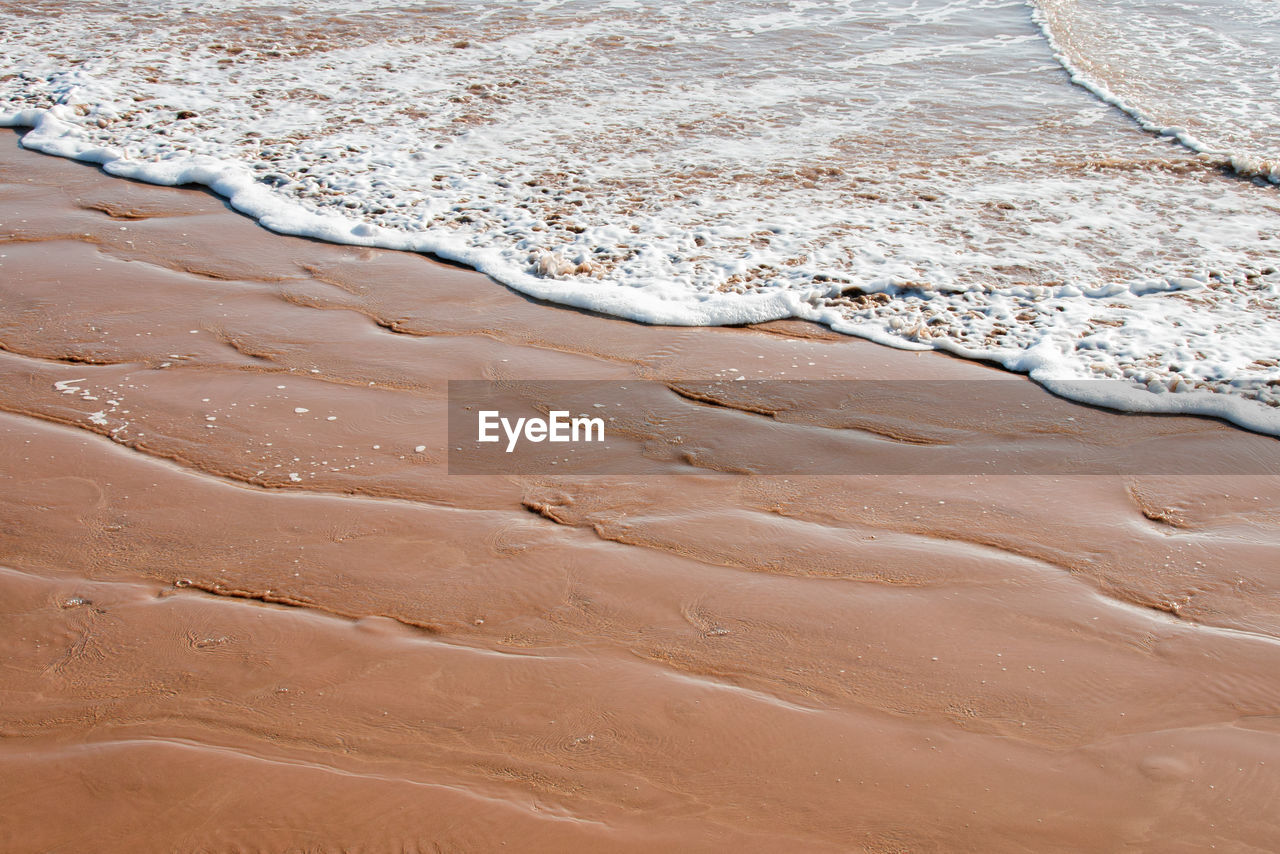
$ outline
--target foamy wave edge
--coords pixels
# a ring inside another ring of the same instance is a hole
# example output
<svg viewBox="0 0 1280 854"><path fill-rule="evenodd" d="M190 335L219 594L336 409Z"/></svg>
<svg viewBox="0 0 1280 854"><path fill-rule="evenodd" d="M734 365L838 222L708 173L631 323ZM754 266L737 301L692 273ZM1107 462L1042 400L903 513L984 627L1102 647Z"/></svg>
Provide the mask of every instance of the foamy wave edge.
<svg viewBox="0 0 1280 854"><path fill-rule="evenodd" d="M583 290L566 281L535 276L503 259L496 250L480 251L444 234L428 232L406 233L342 217L319 214L279 198L242 167L206 156L174 157L158 162L131 161L116 149L85 142L74 125L59 120L56 107L0 113L0 127L31 129L21 139L22 147L42 153L99 165L107 174L162 186L203 185L226 200L229 206L273 232L343 244L429 254L473 268L521 293L541 300L653 325L688 326L732 326L795 318L819 323L841 333L903 350L937 350L967 359L993 361L1013 372L1024 374L1056 395L1086 404L1127 412L1215 417L1257 433L1280 436L1280 412L1273 412L1264 404L1227 394L1203 391L1155 393L1120 381L1082 379L1071 371L1069 361L1046 341L1026 349L984 350L964 347L944 339L925 344L900 338L881 325L851 322L832 308L820 308L808 300L819 292L781 290L766 294L692 294L685 300L660 299L647 292L642 281L629 288ZM1145 122L1103 87L1096 88L1081 75L1076 74L1054 46L1055 53L1077 83ZM1053 45L1047 26L1037 22ZM1040 10L1029 0L1036 18Z"/></svg>
<svg viewBox="0 0 1280 854"><path fill-rule="evenodd" d="M1037 0L1024 0L1031 11L1031 17L1048 43L1056 60L1067 73L1072 82L1130 116L1144 130L1162 136L1171 138L1190 150L1218 160L1243 177L1260 177L1280 186L1280 162L1229 151L1223 151L1210 146L1182 127L1161 125L1113 92L1106 84L1089 76L1066 55L1054 33L1052 22Z"/></svg>

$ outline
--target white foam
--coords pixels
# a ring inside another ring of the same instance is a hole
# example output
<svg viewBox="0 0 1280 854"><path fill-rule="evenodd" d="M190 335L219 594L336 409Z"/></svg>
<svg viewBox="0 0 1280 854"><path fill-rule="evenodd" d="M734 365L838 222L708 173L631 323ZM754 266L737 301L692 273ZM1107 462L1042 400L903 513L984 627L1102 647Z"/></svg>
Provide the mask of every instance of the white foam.
<svg viewBox="0 0 1280 854"><path fill-rule="evenodd" d="M1280 295L1270 242L1280 234L1280 202L1274 189L1223 176L1210 164L1145 135L1065 81L1022 5L979 0L798 4L744 16L741 2L596 4L571 1L532 9L481 3L437 6L429 23L393 4L311 0L282 11L228 3L199 13L168 0L149 0L122 12L87 6L38 22L0 10L4 50L18 74L0 82L0 124L33 126L25 146L101 164L111 174L165 184L202 183L272 230L346 243L428 252L475 267L532 296L655 324L736 324L798 316L897 347L942 349L968 357L993 359L1051 385L1098 378L1120 380L1130 391L1091 401L1133 409L1205 412L1278 435L1276 341L1280 340Z"/></svg>
<svg viewBox="0 0 1280 854"><path fill-rule="evenodd" d="M1144 129L1172 138L1191 149L1223 160L1238 172L1280 183L1280 104L1274 96L1280 85L1280 10L1269 0L1128 0L1105 4L1081 4L1067 0L1027 0L1036 21L1074 82L1132 116Z"/></svg>

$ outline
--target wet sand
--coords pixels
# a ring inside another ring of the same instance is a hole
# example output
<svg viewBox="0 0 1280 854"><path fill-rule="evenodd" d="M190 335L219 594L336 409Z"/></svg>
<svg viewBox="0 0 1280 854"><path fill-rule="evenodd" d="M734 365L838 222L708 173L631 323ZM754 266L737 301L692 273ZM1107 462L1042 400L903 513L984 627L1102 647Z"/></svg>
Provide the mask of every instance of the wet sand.
<svg viewBox="0 0 1280 854"><path fill-rule="evenodd" d="M1240 432L1211 420L1117 415L1057 400L1022 378L934 353L903 353L791 322L746 329L658 329L531 302L476 273L408 254L338 246L270 234L199 190L150 187L110 178L90 167L22 151L11 134L0 143L0 843L2 851L447 851L1275 851L1280 834L1280 478L1235 476L733 476L734 436L803 443L834 433L669 394L636 419L615 453L659 461L672 473L648 477L448 475L444 421L448 379L688 380L785 365L788 378L1000 380L1027 407L1014 425L963 424L943 410L912 429L956 437L971 451L1018 446L1044 456L1143 441L1178 452ZM899 456L931 452L888 410L857 429Z"/></svg>

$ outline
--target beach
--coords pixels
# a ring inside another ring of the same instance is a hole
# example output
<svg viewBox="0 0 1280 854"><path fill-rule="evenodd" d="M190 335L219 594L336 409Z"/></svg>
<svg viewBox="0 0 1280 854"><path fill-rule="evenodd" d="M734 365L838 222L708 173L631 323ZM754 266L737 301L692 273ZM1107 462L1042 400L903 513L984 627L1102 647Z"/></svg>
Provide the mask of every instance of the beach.
<svg viewBox="0 0 1280 854"><path fill-rule="evenodd" d="M0 739L0 848L6 851L1153 851L1271 851L1280 843L1280 682L1280 479L1273 475L1175 474L1155 466L1135 474L749 474L725 435L805 445L833 432L667 393L632 422L614 454L654 461L665 474L450 475L445 425L449 380L589 380L665 384L722 377L981 382L1019 402L1020 419L992 428L940 410L913 428L971 449L1021 447L1038 460L1103 453L1116 438L1180 453L1230 440L1265 462L1276 441L1208 418L1117 413L1059 399L1022 376L939 352L895 350L798 321L718 328L651 326L536 301L472 270L416 254L274 235L203 189L147 186L20 148L17 132L0 143ZM908 461L932 448L892 413L870 413L855 433Z"/></svg>

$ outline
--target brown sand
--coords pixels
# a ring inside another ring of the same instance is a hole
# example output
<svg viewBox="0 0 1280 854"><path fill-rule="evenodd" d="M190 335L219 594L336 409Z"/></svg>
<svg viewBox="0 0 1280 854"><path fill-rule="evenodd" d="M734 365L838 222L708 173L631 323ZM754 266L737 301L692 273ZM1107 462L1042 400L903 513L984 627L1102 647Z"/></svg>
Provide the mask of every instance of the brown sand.
<svg viewBox="0 0 1280 854"><path fill-rule="evenodd" d="M456 851L1277 851L1280 837L1280 479L1273 477L726 476L710 471L734 454L698 403L673 394L617 451L669 462L674 475L647 477L448 476L443 422L447 379L686 379L785 364L791 377L1002 379L1035 404L1002 431L949 422L946 411L913 430L962 431L976 445L1103 450L1117 436L1181 448L1237 430L1203 419L1120 416L1060 402L1020 378L934 353L902 353L789 322L756 329L655 329L533 303L476 274L403 253L361 250L272 235L197 190L153 188L109 178L89 167L21 151L11 136L0 147L0 844L3 852ZM833 432L715 408L753 442ZM890 412L876 436L896 453L925 453ZM1064 427L1063 406L1088 426Z"/></svg>

